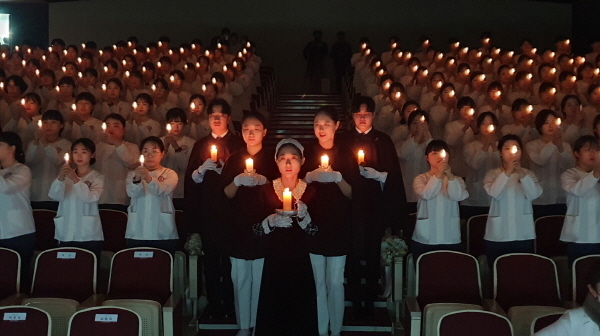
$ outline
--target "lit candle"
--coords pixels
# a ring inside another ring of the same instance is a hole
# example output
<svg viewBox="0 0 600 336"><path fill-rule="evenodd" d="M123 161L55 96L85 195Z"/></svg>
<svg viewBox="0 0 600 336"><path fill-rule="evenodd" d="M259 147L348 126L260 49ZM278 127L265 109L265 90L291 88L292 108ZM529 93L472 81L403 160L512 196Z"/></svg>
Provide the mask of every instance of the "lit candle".
<svg viewBox="0 0 600 336"><path fill-rule="evenodd" d="M84 50L86 47L85 43L82 43L81 45Z"/></svg>
<svg viewBox="0 0 600 336"><path fill-rule="evenodd" d="M83 76L82 72L79 72L78 75L79 78L81 79Z"/></svg>
<svg viewBox="0 0 600 336"><path fill-rule="evenodd" d="M217 162L218 153L216 145L212 145L210 149L210 156L213 161Z"/></svg>
<svg viewBox="0 0 600 336"><path fill-rule="evenodd" d="M135 48L133 51L133 55L136 55L137 54L137 50Z"/></svg>
<svg viewBox="0 0 600 336"><path fill-rule="evenodd" d="M473 108L469 108L468 113L470 116L474 115L475 111Z"/></svg>
<svg viewBox="0 0 600 336"><path fill-rule="evenodd" d="M117 46L115 45L113 45L113 49L116 50L117 48Z"/></svg>
<svg viewBox="0 0 600 336"><path fill-rule="evenodd" d="M65 163L69 163L69 158L70 160L69 153L65 153L64 158Z"/></svg>
<svg viewBox="0 0 600 336"><path fill-rule="evenodd" d="M71 107L71 108L74 112L76 109L76 104L72 104Z"/></svg>
<svg viewBox="0 0 600 336"><path fill-rule="evenodd" d="M193 101L190 105L191 110L192 109L195 109L196 107L196 105Z"/></svg>
<svg viewBox="0 0 600 336"><path fill-rule="evenodd" d="M251 43L249 42L247 42L246 45L247 48L250 48L251 47Z"/></svg>
<svg viewBox="0 0 600 336"><path fill-rule="evenodd" d="M443 53L439 53L437 57L437 58L441 60L442 58L443 60L444 54Z"/></svg>
<svg viewBox="0 0 600 336"><path fill-rule="evenodd" d="M447 151L446 153L445 149L442 149L440 152L440 157L445 160L447 156Z"/></svg>
<svg viewBox="0 0 600 336"><path fill-rule="evenodd" d="M537 53L537 48L533 48L532 51L533 54Z"/></svg>
<svg viewBox="0 0 600 336"><path fill-rule="evenodd" d="M329 166L329 157L327 155L323 155L321 158L321 167L324 168L328 168Z"/></svg>
<svg viewBox="0 0 600 336"><path fill-rule="evenodd" d="M423 72L424 77L425 76L428 76L428 71L426 68Z"/></svg>
<svg viewBox="0 0 600 336"><path fill-rule="evenodd" d="M106 131L107 127L106 123L104 122L103 122L101 127L103 131Z"/></svg>
<svg viewBox="0 0 600 336"><path fill-rule="evenodd" d="M495 128L493 124L490 124L488 127L488 132L490 133L494 132Z"/></svg>
<svg viewBox="0 0 600 336"><path fill-rule="evenodd" d="M168 132L170 133L172 129L171 123L170 125L169 122L166 126L166 128L167 132Z"/></svg>
<svg viewBox="0 0 600 336"><path fill-rule="evenodd" d="M600 69L598 68L597 67L594 71L595 76L596 75L599 75L600 73Z"/></svg>
<svg viewBox="0 0 600 336"><path fill-rule="evenodd" d="M162 43L160 40L158 43L159 48L160 47L162 47Z"/></svg>
<svg viewBox="0 0 600 336"><path fill-rule="evenodd" d="M246 168L246 172L248 173L252 173L254 169L253 164L253 160L254 159L250 158L245 161Z"/></svg>
<svg viewBox="0 0 600 336"><path fill-rule="evenodd" d="M359 150L358 153L358 163L359 165L365 162L365 155L363 150Z"/></svg>
<svg viewBox="0 0 600 336"><path fill-rule="evenodd" d="M174 75L171 75L169 79L171 81L169 82L174 82L175 80L175 79Z"/></svg>
<svg viewBox="0 0 600 336"><path fill-rule="evenodd" d="M60 91L60 87L57 85L55 88L55 89L58 93Z"/></svg>
<svg viewBox="0 0 600 336"><path fill-rule="evenodd" d="M181 52L179 53L184 53L184 48L182 47L180 47L179 51Z"/></svg>
<svg viewBox="0 0 600 336"><path fill-rule="evenodd" d="M148 53L150 53L150 49L148 46L146 49L147 54Z"/></svg>
<svg viewBox="0 0 600 336"><path fill-rule="evenodd" d="M242 52L238 52L237 56L240 58L244 57L243 56Z"/></svg>
<svg viewBox="0 0 600 336"><path fill-rule="evenodd" d="M66 72L66 68L64 65L62 68L63 73L64 72Z"/></svg>
<svg viewBox="0 0 600 336"><path fill-rule="evenodd" d="M108 67L106 66L103 67L104 72L108 72Z"/></svg>
<svg viewBox="0 0 600 336"><path fill-rule="evenodd" d="M556 92L557 91L556 88L551 88L549 92L554 95Z"/></svg>
<svg viewBox="0 0 600 336"><path fill-rule="evenodd" d="M130 41L128 41L128 47L132 47L132 42Z"/></svg>
<svg viewBox="0 0 600 336"><path fill-rule="evenodd" d="M502 92L498 90L499 91L495 91L494 94L495 97L498 98L502 95Z"/></svg>
<svg viewBox="0 0 600 336"><path fill-rule="evenodd" d="M205 56L209 56L210 55L210 51L208 50L205 51Z"/></svg>
<svg viewBox="0 0 600 336"><path fill-rule="evenodd" d="M464 74L466 75L470 75L470 69L465 69Z"/></svg>
<svg viewBox="0 0 600 336"><path fill-rule="evenodd" d="M455 96L455 91L453 90L451 90L448 94L449 97L452 98Z"/></svg>
<svg viewBox="0 0 600 336"><path fill-rule="evenodd" d="M154 83L151 87L151 90L154 91L156 90L156 86Z"/></svg>
<svg viewBox="0 0 600 336"><path fill-rule="evenodd" d="M560 126L562 122L561 118L557 118L556 121L556 125L559 126Z"/></svg>
<svg viewBox="0 0 600 336"><path fill-rule="evenodd" d="M102 84L102 90L105 91L106 91L107 87L106 84Z"/></svg>
<svg viewBox="0 0 600 336"><path fill-rule="evenodd" d="M419 66L418 65L414 65L412 68L412 71L415 72L418 70Z"/></svg>
<svg viewBox="0 0 600 336"><path fill-rule="evenodd" d="M421 115L420 122L423 123L426 121L424 114L422 117Z"/></svg>
<svg viewBox="0 0 600 336"><path fill-rule="evenodd" d="M169 55L173 55L173 51L171 50L169 50Z"/></svg>
<svg viewBox="0 0 600 336"><path fill-rule="evenodd" d="M216 78L212 78L211 82L213 83L211 84L216 84L217 82Z"/></svg>
<svg viewBox="0 0 600 336"><path fill-rule="evenodd" d="M40 120L42 119L38 120L38 128L42 128L42 120Z"/></svg>
<svg viewBox="0 0 600 336"><path fill-rule="evenodd" d="M141 156L140 154L139 160L140 164L142 165L140 166L144 166L145 158L143 154Z"/></svg>
<svg viewBox="0 0 600 336"><path fill-rule="evenodd" d="M99 52L100 57L101 56L103 55L103 51L101 49Z"/></svg>
<svg viewBox="0 0 600 336"><path fill-rule="evenodd" d="M393 42L395 43L392 43L391 48L394 49L397 47L397 43Z"/></svg>
<svg viewBox="0 0 600 336"><path fill-rule="evenodd" d="M159 67L159 69L162 65L162 63L161 62L157 62L157 67Z"/></svg>
<svg viewBox="0 0 600 336"><path fill-rule="evenodd" d="M441 88L442 84L443 85L442 81L440 81L436 82L436 85L435 85L437 89Z"/></svg>
<svg viewBox="0 0 600 336"><path fill-rule="evenodd" d="M226 65L223 66L223 71L227 71L228 69Z"/></svg>
<svg viewBox="0 0 600 336"><path fill-rule="evenodd" d="M511 51L508 53L509 57L513 57L514 55L514 51Z"/></svg>
<svg viewBox="0 0 600 336"><path fill-rule="evenodd" d="M25 105L26 101L24 97L21 101L21 104L24 105Z"/></svg>
<svg viewBox="0 0 600 336"><path fill-rule="evenodd" d="M134 110L137 109L138 105L137 102L134 101L132 104L132 106Z"/></svg>
<svg viewBox="0 0 600 336"><path fill-rule="evenodd" d="M530 58L527 62L527 63L530 67L533 63L533 60L531 59Z"/></svg>
<svg viewBox="0 0 600 336"><path fill-rule="evenodd" d="M530 80L532 79L533 75L530 73L529 72L526 76L527 79Z"/></svg>
<svg viewBox="0 0 600 336"><path fill-rule="evenodd" d="M493 60L490 58L489 57L486 61L486 63L491 64Z"/></svg>
<svg viewBox="0 0 600 336"><path fill-rule="evenodd" d="M570 80L571 82L575 82L576 80L576 76L571 76Z"/></svg>
<svg viewBox="0 0 600 336"><path fill-rule="evenodd" d="M479 80L481 81L485 81L486 79L486 78L485 74L481 74L480 76L479 74Z"/></svg>
<svg viewBox="0 0 600 336"><path fill-rule="evenodd" d="M485 38L484 41L485 44L488 44L490 42L490 38Z"/></svg>
<svg viewBox="0 0 600 336"><path fill-rule="evenodd" d="M399 100L401 96L401 91L400 93L399 91L395 93L395 97L398 101Z"/></svg>
<svg viewBox="0 0 600 336"><path fill-rule="evenodd" d="M199 68L200 67L200 63L198 62L196 62L196 67Z"/></svg>
<svg viewBox="0 0 600 336"><path fill-rule="evenodd" d="M124 58L122 61L122 65L125 66L126 66L127 62Z"/></svg>
<svg viewBox="0 0 600 336"><path fill-rule="evenodd" d="M477 57L481 57L482 56L482 52L478 52L477 55Z"/></svg>
<svg viewBox="0 0 600 336"><path fill-rule="evenodd" d="M202 86L202 90L204 93L207 89L206 85L204 83Z"/></svg>
<svg viewBox="0 0 600 336"><path fill-rule="evenodd" d="M412 53L411 52L407 52L405 55L406 59L410 59L412 57Z"/></svg>
<svg viewBox="0 0 600 336"><path fill-rule="evenodd" d="M237 67L237 61L233 61L233 66L236 67Z"/></svg>
<svg viewBox="0 0 600 336"><path fill-rule="evenodd" d="M550 54L549 54L551 58L554 58L555 56L555 52L550 52Z"/></svg>
<svg viewBox="0 0 600 336"><path fill-rule="evenodd" d="M565 44L570 44L570 40L568 38L565 42Z"/></svg>
<svg viewBox="0 0 600 336"><path fill-rule="evenodd" d="M551 70L550 68L550 72L553 76L555 74L557 70L555 69L557 68L552 68Z"/></svg>
<svg viewBox="0 0 600 336"><path fill-rule="evenodd" d="M142 68L142 72L146 72L147 70L145 66L143 67Z"/></svg>
<svg viewBox="0 0 600 336"><path fill-rule="evenodd" d="M513 68L512 68L509 70L509 74L512 75L516 74L515 73L515 69Z"/></svg>
<svg viewBox="0 0 600 336"><path fill-rule="evenodd" d="M511 154L513 154L513 155L517 153L518 151L518 147L515 145L514 144L511 148Z"/></svg>
<svg viewBox="0 0 600 336"><path fill-rule="evenodd" d="M43 62L44 61L46 61L46 57L44 54L42 57Z"/></svg>
<svg viewBox="0 0 600 336"><path fill-rule="evenodd" d="M283 211L292 211L292 192L288 189L290 188L285 188L283 192L282 198L283 200Z"/></svg>
<svg viewBox="0 0 600 336"><path fill-rule="evenodd" d="M130 77L130 72L128 71L126 71L125 74L126 77Z"/></svg>
<svg viewBox="0 0 600 336"><path fill-rule="evenodd" d="M220 49L222 48L222 44L221 43L217 43L217 48Z"/></svg>
<svg viewBox="0 0 600 336"><path fill-rule="evenodd" d="M528 105L526 109L526 110L528 113L532 113L533 109L533 106L532 105Z"/></svg>

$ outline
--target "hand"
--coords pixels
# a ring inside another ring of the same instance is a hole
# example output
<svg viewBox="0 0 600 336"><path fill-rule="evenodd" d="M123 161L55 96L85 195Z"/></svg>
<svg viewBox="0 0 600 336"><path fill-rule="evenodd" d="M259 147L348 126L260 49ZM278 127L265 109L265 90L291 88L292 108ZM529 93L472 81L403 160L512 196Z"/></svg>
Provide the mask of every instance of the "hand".
<svg viewBox="0 0 600 336"><path fill-rule="evenodd" d="M44 131L40 129L37 129L34 135L34 139L37 145L38 144L41 142L44 143L45 140Z"/></svg>
<svg viewBox="0 0 600 336"><path fill-rule="evenodd" d="M255 181L253 176L250 174L248 174L243 173L236 176L233 181L236 186L254 186Z"/></svg>
<svg viewBox="0 0 600 336"><path fill-rule="evenodd" d="M275 213L268 216L267 219L269 227L273 228L276 227L287 228L292 226L292 218L287 216L280 215Z"/></svg>
<svg viewBox="0 0 600 336"><path fill-rule="evenodd" d="M72 121L79 125L82 125L83 123L83 122L80 117L77 113L73 111L73 112L70 113L69 117L70 121Z"/></svg>
<svg viewBox="0 0 600 336"><path fill-rule="evenodd" d="M139 179L146 181L147 183L151 182L152 178L149 173L148 169L145 167L141 165L135 169L135 174L134 179L137 180L141 180Z"/></svg>
<svg viewBox="0 0 600 336"><path fill-rule="evenodd" d="M373 179L380 182L384 183L387 178L387 172L380 172L370 167L359 167L359 171L362 176L368 179Z"/></svg>
<svg viewBox="0 0 600 336"><path fill-rule="evenodd" d="M62 182L64 181L65 177L69 175L71 169L68 163L65 163L59 172L58 180Z"/></svg>
<svg viewBox="0 0 600 336"><path fill-rule="evenodd" d="M328 183L337 183L341 182L342 178L341 173L333 171L329 172L316 170L307 173L305 179L307 183L315 182Z"/></svg>
<svg viewBox="0 0 600 336"><path fill-rule="evenodd" d="M515 170L516 170L518 163L519 162L515 160L507 164L507 166L505 170L505 174L510 177Z"/></svg>
<svg viewBox="0 0 600 336"><path fill-rule="evenodd" d="M209 170L217 170L217 163L211 159L209 157L198 169L198 173L200 173L200 175L205 175L205 173Z"/></svg>
<svg viewBox="0 0 600 336"><path fill-rule="evenodd" d="M296 203L297 211L297 215L299 218L303 218L307 216L308 212L308 208L307 208L306 204L299 200Z"/></svg>
<svg viewBox="0 0 600 336"><path fill-rule="evenodd" d="M69 165L67 164L64 166L68 167L68 170L66 170L66 177L68 177L75 183L77 183L79 181L79 177L77 175L75 171L75 169L71 169Z"/></svg>

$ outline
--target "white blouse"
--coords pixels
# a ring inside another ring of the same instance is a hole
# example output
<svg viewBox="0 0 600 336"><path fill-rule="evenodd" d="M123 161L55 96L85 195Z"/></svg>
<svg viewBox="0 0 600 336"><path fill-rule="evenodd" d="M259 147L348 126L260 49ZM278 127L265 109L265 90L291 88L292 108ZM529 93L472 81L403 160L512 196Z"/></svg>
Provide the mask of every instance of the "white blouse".
<svg viewBox="0 0 600 336"><path fill-rule="evenodd" d="M461 242L460 231L460 220L458 203L469 196L462 178L458 177L451 181L445 176L441 179L437 178L433 173L428 172L418 175L415 179L413 185L414 193L419 196L417 219L415 230L412 239L417 242L424 244L436 245L439 244L457 244Z"/></svg>
<svg viewBox="0 0 600 336"><path fill-rule="evenodd" d="M542 193L542 189L535 174L531 171L523 168L526 175L523 179L519 179L519 175L515 173L511 174L510 177L506 175L503 168L498 168L488 171L484 179L484 187L486 191L492 198L484 239L490 241L503 242L535 239L535 232L532 205L532 200L538 198Z"/></svg>
<svg viewBox="0 0 600 336"><path fill-rule="evenodd" d="M182 136L177 142L178 145L182 151L177 152L170 146L166 151L161 163L165 167L174 170L180 178L173 194L173 198L184 198L184 178L187 166L192 149L195 143L195 140L186 136ZM161 138L164 144L164 137Z"/></svg>
<svg viewBox="0 0 600 336"><path fill-rule="evenodd" d="M29 143L33 140L38 129L39 129L38 122L43 117L40 115L35 115L29 123L22 118L17 119L19 120L11 119L2 129L2 131L11 131L16 133L20 136L25 151Z"/></svg>
<svg viewBox="0 0 600 336"><path fill-rule="evenodd" d="M28 234L35 232L35 226L29 197L31 182L31 172L29 168L23 164L16 163L12 166L4 169L0 169L0 214L0 239L8 239Z"/></svg>
<svg viewBox="0 0 600 336"><path fill-rule="evenodd" d="M412 187L415 179L419 174L423 174L429 170L429 163L426 161L425 150L431 139L420 144L416 143L412 135L408 140L401 144L396 144L396 148L400 163L407 199L408 202L417 202L419 198Z"/></svg>
<svg viewBox="0 0 600 336"><path fill-rule="evenodd" d="M432 135L434 139L443 139L446 125L447 124L457 119L458 117L456 113L452 112L448 112L446 106L442 104L439 104L432 107L430 111L430 126Z"/></svg>
<svg viewBox="0 0 600 336"><path fill-rule="evenodd" d="M110 187L102 193L99 204L114 204L129 205L129 200L126 191L126 185L125 180L129 171L130 166L134 165L138 162L140 154L138 146L132 143L124 141L120 146L116 147L105 142L98 143L96 147L96 161L94 168L105 176L105 181Z"/></svg>
<svg viewBox="0 0 600 336"><path fill-rule="evenodd" d="M523 144L524 145L535 139L539 138L539 133L536 128L529 125L527 126L517 125L513 123L512 124L508 124L502 127L501 131L503 135L511 134L516 135L520 137Z"/></svg>
<svg viewBox="0 0 600 336"><path fill-rule="evenodd" d="M106 102L101 103L100 108L94 109L94 113L93 117L100 120L104 120L109 114L115 113L120 115L127 120L129 116L132 112L132 104L125 101L120 101L116 104L110 105Z"/></svg>
<svg viewBox="0 0 600 336"><path fill-rule="evenodd" d="M600 228L598 224L600 223L600 188L599 179L594 177L593 172L587 172L575 167L564 172L561 176L562 187L567 194L567 211L564 222L560 240L565 242L584 243L600 243Z"/></svg>
<svg viewBox="0 0 600 336"><path fill-rule="evenodd" d="M488 148L486 152L483 149L483 143L479 140L475 140L466 145L463 153L465 161L468 166L466 177L466 184L469 197L460 204L468 206L476 206L489 207L491 202L491 198L485 190L483 183L485 177L488 171L502 164L499 151L494 150L496 145L493 143L494 148Z"/></svg>
<svg viewBox="0 0 600 336"><path fill-rule="evenodd" d="M175 211L172 200L174 191L178 182L178 177L176 172L170 169L163 168L150 172L152 179L149 183L143 180L137 184L133 183L134 171L129 172L127 179L127 193L131 198L131 204L128 210L128 220L125 238L129 239L144 240L163 240L178 239L178 235L175 220Z"/></svg>
<svg viewBox="0 0 600 336"><path fill-rule="evenodd" d="M103 122L101 120L91 117L85 121L80 125L74 122L67 122L65 126L64 136L74 142L75 141L81 138L88 138L97 143L100 139L101 135L104 131L102 130L102 126Z"/></svg>
<svg viewBox="0 0 600 336"><path fill-rule="evenodd" d="M64 164L64 154L70 152L71 142L65 139L61 138L53 143L36 145L32 140L29 145L25 157L26 163L31 170L32 174L31 196L30 199L35 202L47 201L51 201L48 192L52 183L57 176L61 168Z"/></svg>
<svg viewBox="0 0 600 336"><path fill-rule="evenodd" d="M57 178L53 182L48 195L54 200L59 202L57 215L54 219L55 227L55 239L59 241L100 241L104 240L102 228L98 208L98 202L103 191L104 187L104 176L92 169L86 176L80 178L79 182L75 183L67 176L62 183Z"/></svg>
<svg viewBox="0 0 600 336"><path fill-rule="evenodd" d="M142 140L150 136L159 136L162 132L162 128L160 123L154 119L148 118L147 120L142 122L138 124L138 121L134 120L126 126L126 137L127 141L137 144L141 144Z"/></svg>
<svg viewBox="0 0 600 336"><path fill-rule="evenodd" d="M560 185L560 175L567 169L574 166L575 162L571 148L568 143L563 143L563 152L560 153L557 146L551 142L545 144L541 139L537 139L528 143L525 147L530 161L530 168L536 175L543 190L543 194L532 203L538 205L546 205L559 203L564 204L566 201L564 192Z"/></svg>
<svg viewBox="0 0 600 336"><path fill-rule="evenodd" d="M463 132L464 125L460 120L456 120L445 125L444 141L450 146L450 154L449 163L452 169L453 174L458 176L465 177L467 173L467 165L463 153L464 145L474 141L474 136L472 128L469 127L466 131Z"/></svg>

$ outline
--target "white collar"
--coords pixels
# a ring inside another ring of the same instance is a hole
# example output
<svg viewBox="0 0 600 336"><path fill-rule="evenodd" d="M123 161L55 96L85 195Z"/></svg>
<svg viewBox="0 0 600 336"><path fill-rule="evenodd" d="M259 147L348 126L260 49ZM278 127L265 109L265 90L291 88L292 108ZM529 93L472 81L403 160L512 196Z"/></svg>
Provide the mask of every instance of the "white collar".
<svg viewBox="0 0 600 336"><path fill-rule="evenodd" d="M367 134L374 128L372 127L368 129L368 130L364 132L360 131L357 127L356 130L359 134Z"/></svg>
<svg viewBox="0 0 600 336"><path fill-rule="evenodd" d="M215 134L216 133L211 132L211 135L214 139L221 138L225 137L228 133L228 129L224 134L220 136Z"/></svg>

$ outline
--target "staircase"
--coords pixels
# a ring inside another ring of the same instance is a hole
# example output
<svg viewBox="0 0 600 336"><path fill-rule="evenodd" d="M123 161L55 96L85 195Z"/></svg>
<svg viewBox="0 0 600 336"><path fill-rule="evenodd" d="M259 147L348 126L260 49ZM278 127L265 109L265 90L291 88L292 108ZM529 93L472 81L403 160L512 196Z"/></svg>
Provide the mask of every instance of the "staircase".
<svg viewBox="0 0 600 336"><path fill-rule="evenodd" d="M264 142L266 146L275 146L282 138L293 138L305 144L314 138L313 122L315 113L318 108L324 105L331 105L335 106L340 114L341 124L340 129L345 128L345 114L342 107L342 101L339 95L313 95L291 94L280 94L277 100L269 121L268 133Z"/></svg>

